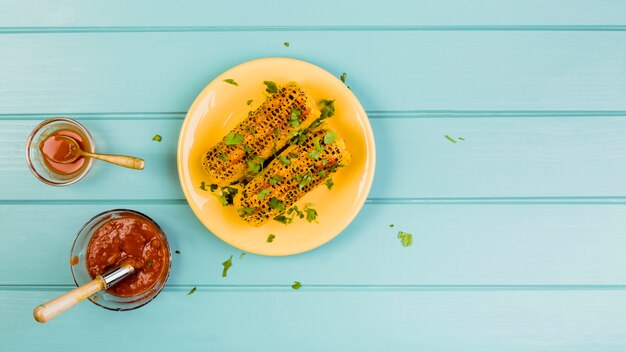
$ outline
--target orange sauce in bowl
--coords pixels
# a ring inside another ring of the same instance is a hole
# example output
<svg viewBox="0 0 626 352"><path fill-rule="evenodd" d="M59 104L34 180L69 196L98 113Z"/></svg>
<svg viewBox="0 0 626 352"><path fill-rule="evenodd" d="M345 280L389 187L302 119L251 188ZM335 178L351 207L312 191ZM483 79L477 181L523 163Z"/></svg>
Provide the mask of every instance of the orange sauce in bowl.
<svg viewBox="0 0 626 352"><path fill-rule="evenodd" d="M58 136L66 136L75 140L82 150L92 151L87 138L74 131L66 130L59 130L52 133L40 143L39 147L45 163L49 169L58 174L67 175L74 173L81 170L86 165L87 161L85 157L80 156L74 161L70 163L60 163L55 161L62 161L71 160L72 156L75 155L75 151L71 151L69 143Z"/></svg>

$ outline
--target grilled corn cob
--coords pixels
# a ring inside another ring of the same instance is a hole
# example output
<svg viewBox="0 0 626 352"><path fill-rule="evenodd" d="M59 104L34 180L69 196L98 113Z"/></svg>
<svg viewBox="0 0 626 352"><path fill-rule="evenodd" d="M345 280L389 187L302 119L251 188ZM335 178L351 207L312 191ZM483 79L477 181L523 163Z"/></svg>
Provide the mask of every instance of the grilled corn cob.
<svg viewBox="0 0 626 352"><path fill-rule="evenodd" d="M295 82L289 82L266 100L259 108L249 114L247 118L237 126L216 145L207 152L203 159L203 165L211 178L210 182L222 186L226 186L252 175L251 171L255 172L255 165L260 167L266 159L276 153L286 145L293 134L305 129L320 117L320 112L316 109L314 100Z"/></svg>
<svg viewBox="0 0 626 352"><path fill-rule="evenodd" d="M288 147L266 167L264 171L252 179L234 198L234 204L241 218L253 226L258 226L275 217L285 213L295 202L308 192L324 182L339 167L349 163L351 156L347 151L343 140L337 136L336 132L322 127L308 134L307 138L300 144L295 144Z"/></svg>

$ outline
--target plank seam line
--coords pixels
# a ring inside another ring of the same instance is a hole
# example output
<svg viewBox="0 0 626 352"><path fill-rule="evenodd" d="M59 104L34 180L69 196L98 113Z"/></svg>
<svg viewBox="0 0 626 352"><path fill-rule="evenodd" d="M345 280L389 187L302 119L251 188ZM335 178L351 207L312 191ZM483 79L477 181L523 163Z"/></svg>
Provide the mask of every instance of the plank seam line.
<svg viewBox="0 0 626 352"><path fill-rule="evenodd" d="M371 197L366 200L366 204L413 205L474 205L478 204L485 205L622 205L626 204L626 196L548 196L546 197L450 197L394 198ZM35 205L39 206L58 205L152 205L187 205L186 199L178 198L174 199L0 199L0 205L20 206Z"/></svg>
<svg viewBox="0 0 626 352"><path fill-rule="evenodd" d="M568 285L411 285L395 285L383 284L379 285L367 284L360 285L322 284L308 284L304 283L301 290L322 291L435 291L441 292L446 291L475 291L479 292L496 291L609 291L626 291L626 284ZM166 285L164 292L186 292L195 286L198 291L212 292L217 291L240 292L253 291L293 291L291 283L283 285L271 284L251 284L229 285L187 284ZM65 291L75 287L75 285L67 284L58 285L54 284L47 285L27 284L0 284L0 291Z"/></svg>
<svg viewBox="0 0 626 352"><path fill-rule="evenodd" d="M215 26L42 26L0 27L0 34L35 34L58 33L126 33L174 32L349 32L372 31L391 31L395 32L402 31L600 31L605 32L626 31L626 25L619 24L613 25L580 25L573 24L569 25L349 25L318 25L275 26L269 25L237 26L225 26L221 25Z"/></svg>
<svg viewBox="0 0 626 352"><path fill-rule="evenodd" d="M518 117L540 118L551 117L619 117L626 116L626 110L508 110L368 110L366 112L370 119L391 118L495 118ZM89 113L71 112L73 113L28 113L0 114L0 120L38 120L58 116L65 116L78 119L93 120L122 120L143 119L166 120L183 120L187 112L93 112Z"/></svg>

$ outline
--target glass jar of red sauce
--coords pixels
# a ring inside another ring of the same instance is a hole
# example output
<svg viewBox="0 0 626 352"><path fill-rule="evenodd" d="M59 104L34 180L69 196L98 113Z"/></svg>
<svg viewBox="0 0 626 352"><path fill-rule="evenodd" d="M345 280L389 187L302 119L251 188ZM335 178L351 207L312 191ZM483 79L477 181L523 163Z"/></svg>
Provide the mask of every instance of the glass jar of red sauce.
<svg viewBox="0 0 626 352"><path fill-rule="evenodd" d="M114 266L119 265L121 261L130 262L136 272L107 290L99 292L89 298L93 303L107 309L120 311L135 309L146 304L156 297L162 290L169 276L171 261L171 252L165 235L161 228L149 217L139 212L125 209L116 209L100 213L86 223L79 232L72 247L70 255L70 264L72 275L77 286L83 285Z"/></svg>
<svg viewBox="0 0 626 352"><path fill-rule="evenodd" d="M44 121L35 127L28 138L26 148L26 156L28 167L39 180L47 184L55 186L64 186L72 184L83 178L89 171L93 162L91 158L81 157L70 163L59 163L54 160L63 160L64 155L68 155L68 143L62 140L59 136L65 136L75 139L83 151L94 152L95 144L88 131L83 125L69 118L56 117Z"/></svg>

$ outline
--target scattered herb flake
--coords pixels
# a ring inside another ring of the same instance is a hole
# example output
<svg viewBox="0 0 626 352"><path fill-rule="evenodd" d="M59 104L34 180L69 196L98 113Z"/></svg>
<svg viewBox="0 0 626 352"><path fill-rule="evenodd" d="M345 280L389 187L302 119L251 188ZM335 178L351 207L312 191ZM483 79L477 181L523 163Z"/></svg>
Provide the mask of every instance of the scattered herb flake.
<svg viewBox="0 0 626 352"><path fill-rule="evenodd" d="M250 160L247 160L247 165L250 170L254 173L258 173L261 169L262 165L254 162Z"/></svg>
<svg viewBox="0 0 626 352"><path fill-rule="evenodd" d="M294 281L294 283L291 287L293 288L291 289L297 290L301 288L301 282L297 281Z"/></svg>
<svg viewBox="0 0 626 352"><path fill-rule="evenodd" d="M273 196L270 200L269 204L271 208L279 211L283 211L285 208L285 204L281 201L278 199L274 197Z"/></svg>
<svg viewBox="0 0 626 352"><path fill-rule="evenodd" d="M232 267L232 261L233 255L231 255L229 259L222 263L223 267L222 277L227 277L227 273L230 267Z"/></svg>
<svg viewBox="0 0 626 352"><path fill-rule="evenodd" d="M297 109L292 109L292 114L291 112L289 123L295 128L299 126L301 121L300 118L301 114L301 110Z"/></svg>
<svg viewBox="0 0 626 352"><path fill-rule="evenodd" d="M223 151L219 151L217 155L217 157L221 160L225 162L229 161L229 159Z"/></svg>
<svg viewBox="0 0 626 352"><path fill-rule="evenodd" d="M274 220L286 225L291 224L293 221L293 217L291 217L291 218L284 215L284 213L282 214L277 215L279 216L274 217Z"/></svg>
<svg viewBox="0 0 626 352"><path fill-rule="evenodd" d="M340 77L341 80L344 84L346 81L347 75L344 71Z"/></svg>
<svg viewBox="0 0 626 352"><path fill-rule="evenodd" d="M328 164L329 160L327 158L323 158L322 161L322 165L324 165L324 166Z"/></svg>
<svg viewBox="0 0 626 352"><path fill-rule="evenodd" d="M260 191L258 195L259 200L263 200L266 196L270 194L270 190L266 188L265 188Z"/></svg>
<svg viewBox="0 0 626 352"><path fill-rule="evenodd" d="M160 142L162 141L162 137L158 134L155 134L152 139L153 141Z"/></svg>
<svg viewBox="0 0 626 352"><path fill-rule="evenodd" d="M199 187L201 190L206 191L207 191L205 182L203 181L202 181Z"/></svg>
<svg viewBox="0 0 626 352"><path fill-rule="evenodd" d="M245 252L242 252L239 257L239 258L241 261L246 254Z"/></svg>
<svg viewBox="0 0 626 352"><path fill-rule="evenodd" d="M245 207L237 209L238 213L243 214L248 214L248 215L252 213L257 208L249 207Z"/></svg>
<svg viewBox="0 0 626 352"><path fill-rule="evenodd" d="M237 134L231 131L226 137L225 142L226 145L237 145L242 144L244 139L244 135L240 134Z"/></svg>
<svg viewBox="0 0 626 352"><path fill-rule="evenodd" d="M247 106L252 105L250 104L254 101L252 100L247 100L246 105L249 105Z"/></svg>
<svg viewBox="0 0 626 352"><path fill-rule="evenodd" d="M312 182L313 180L312 176L310 175L306 175L302 176L300 175L296 175L295 179L299 182L299 188L302 189Z"/></svg>
<svg viewBox="0 0 626 352"><path fill-rule="evenodd" d="M191 295L195 293L197 288L195 287L193 287L187 294L187 295Z"/></svg>
<svg viewBox="0 0 626 352"><path fill-rule="evenodd" d="M335 111L334 100L321 100L320 104L322 108L321 110L320 119L321 120L332 117L333 116Z"/></svg>
<svg viewBox="0 0 626 352"><path fill-rule="evenodd" d="M146 264L147 267L152 267L153 265L153 261L147 261Z"/></svg>
<svg viewBox="0 0 626 352"><path fill-rule="evenodd" d="M218 186L217 184L211 184L210 186L210 190L211 192L215 192L217 190Z"/></svg>
<svg viewBox="0 0 626 352"><path fill-rule="evenodd" d="M337 135L336 133L332 131L328 131L324 137L324 144L328 145L333 143L337 137Z"/></svg>
<svg viewBox="0 0 626 352"><path fill-rule="evenodd" d="M320 154L321 153L317 150L312 150L308 155L309 158L315 160L317 160L319 158Z"/></svg>
<svg viewBox="0 0 626 352"><path fill-rule="evenodd" d="M289 160L286 156L282 155L279 156L279 161L285 165L289 165L291 164L291 160Z"/></svg>
<svg viewBox="0 0 626 352"><path fill-rule="evenodd" d="M239 86L237 82L233 79L229 79L231 78L227 79L224 79L223 81L230 84L237 86Z"/></svg>
<svg viewBox="0 0 626 352"><path fill-rule="evenodd" d="M322 178L328 177L327 176L327 175L326 171L322 170L320 171L319 171L317 175Z"/></svg>
<svg viewBox="0 0 626 352"><path fill-rule="evenodd" d="M299 156L296 154L291 152L287 154L290 155L288 156L292 158L296 158Z"/></svg>
<svg viewBox="0 0 626 352"><path fill-rule="evenodd" d="M400 240L402 244L404 247L408 247L412 245L413 241L412 238L412 234L401 231L399 231L397 236Z"/></svg>
<svg viewBox="0 0 626 352"><path fill-rule="evenodd" d="M462 137L458 137L458 139L463 141L466 139Z"/></svg>
<svg viewBox="0 0 626 352"><path fill-rule="evenodd" d="M322 152L323 150L322 145L321 147L320 142L318 138L314 138L313 140L314 146L318 152Z"/></svg>
<svg viewBox="0 0 626 352"><path fill-rule="evenodd" d="M309 223L315 221L317 224L317 220L316 220L318 215L317 211L313 208L313 204L311 203L307 203L304 209L304 210L306 213L306 218Z"/></svg>
<svg viewBox="0 0 626 352"><path fill-rule="evenodd" d="M394 227L394 224L390 224L389 227L392 228Z"/></svg>
<svg viewBox="0 0 626 352"><path fill-rule="evenodd" d="M283 179L282 177L278 175L273 175L269 180L269 184L272 185L276 185L278 181L282 181Z"/></svg>
<svg viewBox="0 0 626 352"><path fill-rule="evenodd" d="M181 254L181 251L179 250L175 250L176 255L177 254Z"/></svg>
<svg viewBox="0 0 626 352"><path fill-rule="evenodd" d="M267 243L272 243L275 238L275 235L273 234L269 234L267 238Z"/></svg>
<svg viewBox="0 0 626 352"><path fill-rule="evenodd" d="M278 90L278 88L274 81L265 81L263 82L266 86L266 92L270 94L273 94L277 92Z"/></svg>
<svg viewBox="0 0 626 352"><path fill-rule="evenodd" d="M282 44L286 47L289 47L290 46L289 42L285 42Z"/></svg>
<svg viewBox="0 0 626 352"><path fill-rule="evenodd" d="M445 137L446 138L450 141L454 143L457 143L457 141L453 138L450 136L446 134Z"/></svg>
<svg viewBox="0 0 626 352"><path fill-rule="evenodd" d="M330 191L334 185L334 182L332 178L328 178L325 183L325 184Z"/></svg>

